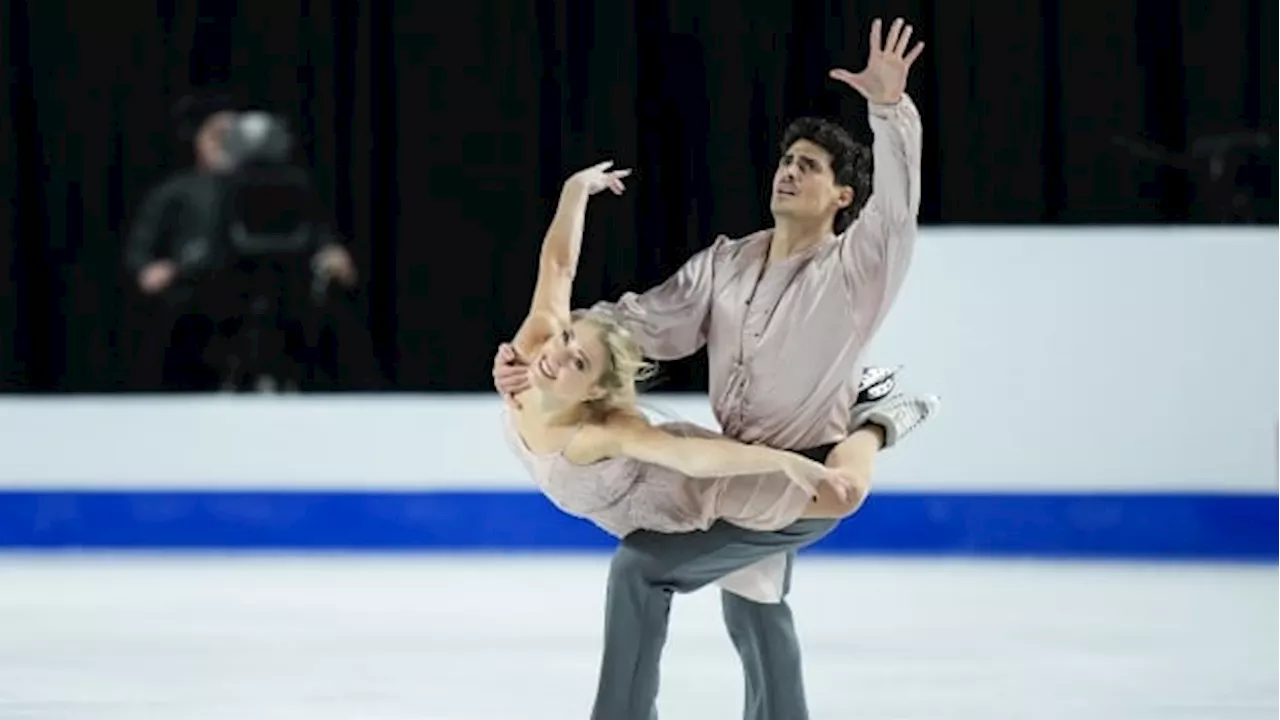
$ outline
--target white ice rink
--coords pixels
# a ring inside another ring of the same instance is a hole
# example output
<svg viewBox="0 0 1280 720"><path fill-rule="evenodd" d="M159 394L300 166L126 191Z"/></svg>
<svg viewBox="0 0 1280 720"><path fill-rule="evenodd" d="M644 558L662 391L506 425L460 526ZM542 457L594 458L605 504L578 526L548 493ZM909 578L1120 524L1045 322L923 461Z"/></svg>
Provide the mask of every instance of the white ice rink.
<svg viewBox="0 0 1280 720"><path fill-rule="evenodd" d="M605 558L353 557L225 559L207 556L123 559L4 555L0 560L0 718L6 720L565 720L588 717L598 657ZM792 598L805 650L808 689L813 720L1000 720L1263 719L1278 716L1277 572L1274 567L937 561L844 560L805 556L798 567ZM665 663L660 708L662 720L740 718L741 675L720 619L716 592L677 597Z"/></svg>

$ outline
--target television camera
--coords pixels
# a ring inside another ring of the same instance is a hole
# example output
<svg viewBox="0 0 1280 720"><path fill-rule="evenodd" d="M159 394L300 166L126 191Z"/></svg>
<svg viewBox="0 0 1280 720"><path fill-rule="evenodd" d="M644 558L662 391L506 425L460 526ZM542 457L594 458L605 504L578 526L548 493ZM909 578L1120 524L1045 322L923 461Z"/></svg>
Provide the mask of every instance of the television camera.
<svg viewBox="0 0 1280 720"><path fill-rule="evenodd" d="M300 362L295 358L297 346L312 347L319 332L319 307L324 301L329 279L313 260L327 238L328 229L308 172L290 161L295 140L283 118L260 110L238 113L224 135L222 144L230 162L224 187L222 235L231 270L225 281L234 285L234 295L241 299L242 324L220 361L224 388L234 390L269 389L273 386L300 383Z"/></svg>

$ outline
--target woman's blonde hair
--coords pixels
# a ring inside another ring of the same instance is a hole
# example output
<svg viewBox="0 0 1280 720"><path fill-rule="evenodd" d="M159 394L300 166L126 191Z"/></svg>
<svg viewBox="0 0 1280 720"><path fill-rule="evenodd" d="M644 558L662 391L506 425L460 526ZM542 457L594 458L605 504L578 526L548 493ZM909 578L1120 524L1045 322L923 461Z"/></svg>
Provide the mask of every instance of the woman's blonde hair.
<svg viewBox="0 0 1280 720"><path fill-rule="evenodd" d="M581 309L572 314L573 320L580 320L595 326L599 332L601 342L605 350L606 363L597 380L597 387L603 391L604 395L587 403L592 409L602 413L612 410L627 409L636 404L638 397L637 385L653 377L658 367L646 359L639 345L629 331L608 315Z"/></svg>

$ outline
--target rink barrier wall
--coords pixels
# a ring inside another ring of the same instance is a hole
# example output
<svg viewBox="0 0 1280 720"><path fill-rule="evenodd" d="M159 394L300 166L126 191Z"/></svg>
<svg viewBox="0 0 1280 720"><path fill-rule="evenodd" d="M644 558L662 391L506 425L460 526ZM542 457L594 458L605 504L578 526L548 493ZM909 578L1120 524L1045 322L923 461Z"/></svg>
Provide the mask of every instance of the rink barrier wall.
<svg viewBox="0 0 1280 720"><path fill-rule="evenodd" d="M830 552L1277 559L1278 340L1277 267L1280 262L1276 228L1178 228L924 228L902 294L864 359L871 364L903 365L902 388L941 395L943 408L928 424L878 459L874 493L863 511L814 548ZM497 551L602 550L613 544L604 534L556 509L532 488L524 470L503 442L497 398L489 394L271 397L0 397L0 548L276 549ZM717 426L704 396L657 395L645 399L655 416Z"/></svg>
<svg viewBox="0 0 1280 720"><path fill-rule="evenodd" d="M115 490L111 491L8 491L0 492L0 548L12 550L74 550L448 552L477 551L505 553L609 551L617 543L587 522L563 514L538 493L523 491L448 492ZM1277 502L1275 496L1141 493L929 493L886 491L874 494L860 512L810 549L814 552L881 555L968 556L1277 562Z"/></svg>
<svg viewBox="0 0 1280 720"><path fill-rule="evenodd" d="M535 490L501 437L501 405L488 396L282 397L12 399L0 401L4 459L0 474L0 550L291 551L414 552L606 552L616 542L585 521L565 515ZM947 464L946 452L909 445L946 444L952 428L944 416L882 457L874 493L861 511L810 550L833 553L1277 561L1278 503L1272 479L1241 474L1216 483L1196 477L1118 476L1069 484L1029 475L1022 483L1006 476L990 483L958 466L942 481L922 482L909 475L912 452L940 453L915 462ZM676 417L714 425L705 397L654 397L655 418Z"/></svg>

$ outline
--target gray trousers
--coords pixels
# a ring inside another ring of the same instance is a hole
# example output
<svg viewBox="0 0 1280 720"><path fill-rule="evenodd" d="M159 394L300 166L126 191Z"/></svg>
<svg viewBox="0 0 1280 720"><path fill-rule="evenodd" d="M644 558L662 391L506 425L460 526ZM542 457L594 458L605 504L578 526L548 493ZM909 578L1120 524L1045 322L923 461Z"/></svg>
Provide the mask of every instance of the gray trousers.
<svg viewBox="0 0 1280 720"><path fill-rule="evenodd" d="M625 537L612 559L608 580L603 660L592 718L596 720L653 720L656 716L660 658L666 638L673 593L689 593L762 559L783 552L788 553L787 588L796 551L821 539L839 523L835 520L802 520L778 532L748 531L721 521L702 533L669 534L641 531ZM800 652L788 603L762 604L722 591L724 621L744 667L745 720L805 720L808 716L803 685Z"/></svg>

